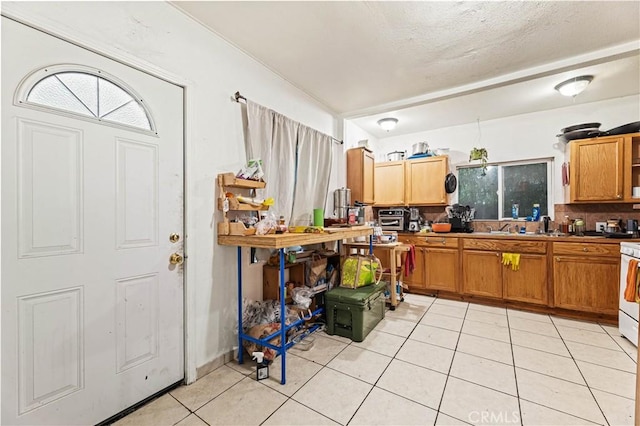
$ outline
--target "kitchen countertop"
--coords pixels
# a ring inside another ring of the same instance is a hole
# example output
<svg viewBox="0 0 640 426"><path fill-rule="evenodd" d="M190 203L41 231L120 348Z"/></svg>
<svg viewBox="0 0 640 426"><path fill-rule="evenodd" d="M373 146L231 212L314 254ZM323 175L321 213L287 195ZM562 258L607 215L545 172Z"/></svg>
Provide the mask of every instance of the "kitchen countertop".
<svg viewBox="0 0 640 426"><path fill-rule="evenodd" d="M423 233L399 232L398 235L405 237L447 237L469 238L490 239L521 240L538 240L564 242L587 243L591 242L595 243L618 244L623 241L640 242L640 238L626 238L622 239L610 238L603 236L581 236L567 235L557 236L546 234L528 234L475 232L471 233L437 233L433 232L427 233Z"/></svg>

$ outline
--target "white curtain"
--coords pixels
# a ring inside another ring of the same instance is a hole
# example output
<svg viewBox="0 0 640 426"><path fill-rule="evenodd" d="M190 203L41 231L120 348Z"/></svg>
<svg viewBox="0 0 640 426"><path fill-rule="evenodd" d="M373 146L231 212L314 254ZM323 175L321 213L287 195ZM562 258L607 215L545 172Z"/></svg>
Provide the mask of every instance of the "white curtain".
<svg viewBox="0 0 640 426"><path fill-rule="evenodd" d="M286 223L290 223L293 204L295 175L297 131L300 124L274 111L247 100L247 119L246 148L247 160L260 158L262 160L266 189L257 191L258 198L274 197L275 203L269 210L278 218L283 215Z"/></svg>
<svg viewBox="0 0 640 426"><path fill-rule="evenodd" d="M253 159L262 159L263 163L264 179L268 184L271 164L270 159L272 150L273 132L274 111L247 100L246 104L247 120L247 126L245 136L245 146L247 161ZM258 198L264 198L268 196L268 190L258 190L256 194Z"/></svg>
<svg viewBox="0 0 640 426"><path fill-rule="evenodd" d="M292 215L292 225L308 225L313 223L313 209L325 207L331 171L333 145L332 138L306 126L301 125L298 132L298 158L296 172L294 199Z"/></svg>
<svg viewBox="0 0 640 426"><path fill-rule="evenodd" d="M273 138L271 154L269 158L270 168L268 180L265 179L267 183L267 193L276 200L271 210L277 217L284 216L286 225L291 223L291 213L293 208L296 162L296 149L298 128L300 124L278 113L274 113Z"/></svg>

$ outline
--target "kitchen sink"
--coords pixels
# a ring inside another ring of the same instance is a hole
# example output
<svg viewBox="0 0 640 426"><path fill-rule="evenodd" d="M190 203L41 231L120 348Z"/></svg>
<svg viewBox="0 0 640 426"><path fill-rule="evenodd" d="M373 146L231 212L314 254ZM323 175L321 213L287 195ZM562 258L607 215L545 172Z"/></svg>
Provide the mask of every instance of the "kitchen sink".
<svg viewBox="0 0 640 426"><path fill-rule="evenodd" d="M488 232L474 232L474 234L479 235L515 235L517 234L513 233L507 231L492 231Z"/></svg>

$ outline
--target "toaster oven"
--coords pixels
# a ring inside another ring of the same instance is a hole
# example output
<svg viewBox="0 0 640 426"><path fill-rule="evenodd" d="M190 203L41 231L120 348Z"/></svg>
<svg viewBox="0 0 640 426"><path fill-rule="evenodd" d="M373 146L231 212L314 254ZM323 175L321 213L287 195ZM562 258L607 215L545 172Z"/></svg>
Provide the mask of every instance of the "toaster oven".
<svg viewBox="0 0 640 426"><path fill-rule="evenodd" d="M404 231L406 222L404 209L381 209L378 213L378 220L379 224L383 230L388 231Z"/></svg>

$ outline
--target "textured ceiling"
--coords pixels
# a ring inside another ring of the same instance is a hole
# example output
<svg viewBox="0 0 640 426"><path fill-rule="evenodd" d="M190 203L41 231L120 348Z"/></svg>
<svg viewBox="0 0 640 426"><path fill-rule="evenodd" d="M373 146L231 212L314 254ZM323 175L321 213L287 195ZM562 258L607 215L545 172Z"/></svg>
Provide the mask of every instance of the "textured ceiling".
<svg viewBox="0 0 640 426"><path fill-rule="evenodd" d="M402 108L404 103L414 106L437 97L429 95L446 92L466 94L487 88L493 88L614 59L637 54L640 47L640 2L636 1L446 2L322 2L180 1L173 4L337 113L349 118Z"/></svg>

